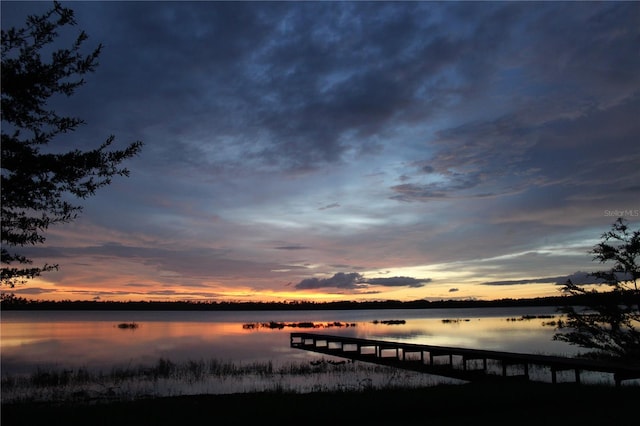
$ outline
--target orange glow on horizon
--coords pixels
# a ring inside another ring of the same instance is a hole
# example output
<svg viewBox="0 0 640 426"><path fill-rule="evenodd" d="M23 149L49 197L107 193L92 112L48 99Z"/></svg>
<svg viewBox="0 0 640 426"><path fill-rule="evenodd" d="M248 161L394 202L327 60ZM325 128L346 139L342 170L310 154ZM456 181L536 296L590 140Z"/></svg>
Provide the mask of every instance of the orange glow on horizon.
<svg viewBox="0 0 640 426"><path fill-rule="evenodd" d="M425 299L430 300L480 300L517 299L556 296L560 295L560 286L553 284L538 284L490 286L471 282L455 284L443 282L435 283L418 288L389 288L378 287L372 292L360 293L356 291L337 292L332 289L323 289L299 291L291 289L280 291L269 289L258 289L247 287L234 287L213 285L205 292L202 287L176 286L167 286L159 283L147 282L141 285L140 290L132 291L130 287L113 284L103 284L99 287L89 286L68 286L38 278L24 285L5 291L30 300L71 301L85 301L89 300L122 302L131 301L151 301L164 302L179 301L202 302L302 302L371 301L390 300L409 301Z"/></svg>

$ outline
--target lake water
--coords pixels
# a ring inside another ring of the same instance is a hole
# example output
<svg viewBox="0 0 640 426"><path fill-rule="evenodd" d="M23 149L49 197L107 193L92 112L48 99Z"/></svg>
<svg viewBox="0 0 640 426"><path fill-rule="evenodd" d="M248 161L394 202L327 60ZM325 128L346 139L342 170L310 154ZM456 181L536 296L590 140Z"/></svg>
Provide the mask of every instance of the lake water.
<svg viewBox="0 0 640 426"><path fill-rule="evenodd" d="M575 356L581 349L551 339L556 329L543 323L552 321L557 312L553 307L503 308L297 311L256 311L210 312L188 311L6 311L1 313L1 366L3 375L29 373L44 368L83 368L95 370L154 364L161 358L176 362L213 359L242 363L271 361L276 364L317 359L321 355L290 347L290 333L297 331L314 332L374 339L514 352ZM324 327L302 329L291 325L310 321ZM285 323L285 328L273 329L259 325L270 321ZM118 324L136 322L137 328L119 328ZM388 320L404 320L404 324L384 324ZM338 321L342 326L326 326Z"/></svg>

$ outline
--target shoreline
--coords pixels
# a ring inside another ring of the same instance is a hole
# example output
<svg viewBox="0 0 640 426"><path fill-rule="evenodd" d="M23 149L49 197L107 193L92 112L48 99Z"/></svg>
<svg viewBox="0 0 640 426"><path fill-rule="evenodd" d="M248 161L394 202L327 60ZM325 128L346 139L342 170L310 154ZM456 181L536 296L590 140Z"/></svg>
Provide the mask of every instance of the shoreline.
<svg viewBox="0 0 640 426"><path fill-rule="evenodd" d="M307 422L311 424L381 424L381 420L444 424L503 424L507 425L574 424L586 425L621 424L637 420L632 404L636 404L640 396L640 386L626 386L615 388L594 385L523 383L514 383L508 385L488 384L439 385L425 388L319 392L310 393L268 392L145 398L129 401L88 403L18 403L2 404L2 424L6 426L47 424L52 425L113 425L156 425L212 423L223 424L253 424L257 420L264 421L268 419L280 424L298 424Z"/></svg>
<svg viewBox="0 0 640 426"><path fill-rule="evenodd" d="M55 404L128 401L147 398L175 397L193 395L216 395L246 393L302 393L352 391L399 388L420 388L442 384L463 384L463 381L374 364L322 357L314 361L289 362L280 364L269 362L238 363L215 359L195 361L177 362L161 358L153 365L140 365L124 369L116 368L110 371L90 371L83 368L75 369L40 369L35 373L17 376L2 375L2 402L7 403Z"/></svg>
<svg viewBox="0 0 640 426"><path fill-rule="evenodd" d="M402 309L440 309L512 307L558 307L570 305L576 306L584 304L584 298L579 296L555 296L519 299L475 300L442 300L432 301L423 299L410 301L398 301L394 300L380 301L368 301L308 302L304 301L288 302L228 302L206 301L89 301L85 300L71 301L30 300L25 298L6 296L0 303L0 310L13 311L36 311L40 310L83 311L311 311L334 310L379 310Z"/></svg>

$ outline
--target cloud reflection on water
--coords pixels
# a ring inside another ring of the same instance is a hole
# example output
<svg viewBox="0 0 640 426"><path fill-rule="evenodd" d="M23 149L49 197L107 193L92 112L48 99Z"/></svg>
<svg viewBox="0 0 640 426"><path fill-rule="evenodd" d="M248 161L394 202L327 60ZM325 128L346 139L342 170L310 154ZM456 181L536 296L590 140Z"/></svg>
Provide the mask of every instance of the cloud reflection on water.
<svg viewBox="0 0 640 426"><path fill-rule="evenodd" d="M324 333L382 340L392 340L433 345L463 347L518 352L565 354L576 353L576 349L564 343L552 341L553 327L542 326L542 320L508 321L507 318L534 313L552 313L554 308L497 308L482 310L481 315L473 310L446 310L446 318L462 318L470 320L443 322L443 313L435 310L259 312L49 312L45 314L30 312L2 312L2 372L17 373L33 371L39 367L84 367L92 369L110 369L116 366L132 366L154 364L160 357L179 362L191 360L216 359L237 362L256 362L273 361L276 365L294 360L313 360L316 354L290 348L289 333L297 329L287 327L280 329L247 329L242 326L248 322L271 321L295 322L302 321L323 324L336 321L353 323L357 326L307 329ZM374 319L407 319L405 324L373 324ZM135 321L140 326L134 329L119 329L117 323Z"/></svg>

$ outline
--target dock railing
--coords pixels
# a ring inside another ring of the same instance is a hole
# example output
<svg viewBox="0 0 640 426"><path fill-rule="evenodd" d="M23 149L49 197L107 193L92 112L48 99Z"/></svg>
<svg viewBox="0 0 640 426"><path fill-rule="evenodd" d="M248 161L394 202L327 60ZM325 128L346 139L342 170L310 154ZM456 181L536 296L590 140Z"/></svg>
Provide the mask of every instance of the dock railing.
<svg viewBox="0 0 640 426"><path fill-rule="evenodd" d="M640 366L605 361L536 354L527 354L476 349L428 345L367 339L311 333L297 332L290 334L290 347L296 348L354 360L369 362L470 381L512 379L519 378L532 381L529 372L529 366L547 367L551 372L551 383L557 383L557 371L573 370L576 384L581 382L581 372L589 371L612 374L616 386L620 386L622 381L640 379ZM499 374L491 373L488 368L488 361L497 361L502 369ZM508 374L510 366L521 366L518 374ZM472 365L469 361L482 361L482 368ZM459 362L454 364L454 358Z"/></svg>

